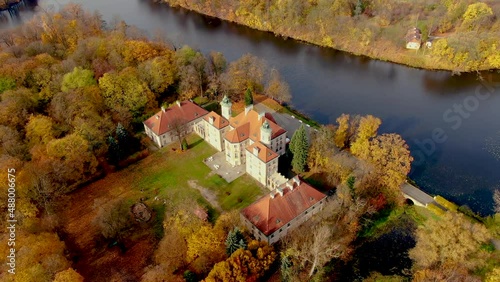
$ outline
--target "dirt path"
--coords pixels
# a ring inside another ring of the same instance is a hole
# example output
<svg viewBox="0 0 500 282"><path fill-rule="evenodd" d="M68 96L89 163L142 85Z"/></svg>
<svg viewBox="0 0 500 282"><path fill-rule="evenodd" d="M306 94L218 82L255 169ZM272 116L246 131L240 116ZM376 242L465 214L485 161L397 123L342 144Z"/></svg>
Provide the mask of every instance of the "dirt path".
<svg viewBox="0 0 500 282"><path fill-rule="evenodd" d="M190 187L200 191L201 195L209 202L212 207L219 211L223 211L219 204L217 200L217 197L214 192L213 192L206 188L199 185L196 180L189 180L188 183Z"/></svg>

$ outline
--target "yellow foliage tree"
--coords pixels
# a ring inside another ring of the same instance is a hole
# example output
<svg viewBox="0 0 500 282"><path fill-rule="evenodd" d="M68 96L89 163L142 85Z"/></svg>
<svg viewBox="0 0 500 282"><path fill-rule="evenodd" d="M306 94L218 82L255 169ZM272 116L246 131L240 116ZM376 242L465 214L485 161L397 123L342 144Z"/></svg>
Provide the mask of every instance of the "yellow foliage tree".
<svg viewBox="0 0 500 282"><path fill-rule="evenodd" d="M337 118L338 127L336 131L335 132L334 140L337 147L341 149L345 148L347 145L347 140L349 125L349 120L350 116L346 114L342 114L341 116Z"/></svg>
<svg viewBox="0 0 500 282"><path fill-rule="evenodd" d="M77 272L72 268L69 268L65 270L57 273L53 282L83 282L84 280L84 278Z"/></svg>
<svg viewBox="0 0 500 282"><path fill-rule="evenodd" d="M381 120L371 115L366 115L368 116L361 117L359 125L357 132L356 140L351 144L351 153L356 156L362 159L367 159L369 154L370 146L370 139L377 135L377 131L381 123Z"/></svg>
<svg viewBox="0 0 500 282"><path fill-rule="evenodd" d="M406 177L410 171L412 159L407 143L397 134L384 134L371 140L368 149L369 152L367 160L369 161L379 169L380 174L380 180L383 186L388 187L396 193L398 193L400 185L405 181Z"/></svg>
<svg viewBox="0 0 500 282"><path fill-rule="evenodd" d="M26 126L26 136L28 139L32 147L36 144L46 144L55 138L55 132L54 134L52 119L49 117L41 115L34 116L30 116L29 121Z"/></svg>
<svg viewBox="0 0 500 282"><path fill-rule="evenodd" d="M232 254L231 257L226 260L216 264L205 280L207 282L231 282L235 281L239 282L252 281L257 281L258 278L262 277L272 264L276 258L276 254L273 247L269 245L265 242L253 240L248 245L248 250L239 249Z"/></svg>
<svg viewBox="0 0 500 282"><path fill-rule="evenodd" d="M487 229L482 224L474 223L460 214L448 212L443 217L437 220L431 219L427 220L425 225L419 227L417 231L417 244L409 253L414 263L414 267L416 271L428 270L432 271L441 269L461 268L472 271L484 265L490 254L481 247L485 244L489 244L491 236Z"/></svg>
<svg viewBox="0 0 500 282"><path fill-rule="evenodd" d="M491 8L486 4L482 2L477 2L479 3L470 4L463 15L462 27L468 30L472 30L486 18L492 16L493 12Z"/></svg>
<svg viewBox="0 0 500 282"><path fill-rule="evenodd" d="M122 52L125 61L130 64L135 64L140 63L159 56L162 55L163 51L159 46L150 42L135 40L129 40L125 42L125 47Z"/></svg>
<svg viewBox="0 0 500 282"><path fill-rule="evenodd" d="M205 264L210 267L217 262L225 258L225 241L226 235L221 229L215 228L207 224L201 227L198 231L194 233L188 238L187 243L188 250L187 251L187 261L192 262L197 259L206 260Z"/></svg>

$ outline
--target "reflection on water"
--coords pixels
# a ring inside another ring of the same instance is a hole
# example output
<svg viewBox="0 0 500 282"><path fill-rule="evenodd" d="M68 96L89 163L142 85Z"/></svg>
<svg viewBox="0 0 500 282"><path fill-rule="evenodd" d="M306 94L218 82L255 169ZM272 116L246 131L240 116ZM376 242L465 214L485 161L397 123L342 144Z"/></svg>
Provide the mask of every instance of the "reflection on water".
<svg viewBox="0 0 500 282"><path fill-rule="evenodd" d="M493 188L500 183L500 161L485 149L485 140L500 131L500 111L499 89L494 88L495 93L479 104L477 110L470 112L468 118L462 118L460 128L455 128L443 118L444 113L456 105L463 104L466 97L473 95L481 84L477 74L466 74L454 76L447 72L424 71L358 56L278 37L268 32L261 32L201 15L178 8L173 8L148 0L72 0L89 10L98 10L107 22L111 22L116 16L152 35L159 30L177 46L188 44L204 53L214 50L222 52L230 62L247 53L264 58L270 66L278 69L289 83L293 97L292 103L296 108L323 123L332 123L341 113L356 114L372 114L383 119L382 132L397 132L407 140L413 155L430 151L412 171L411 176L426 191L442 195L483 213L491 213ZM440 128L447 136L446 142L433 145L432 150L422 146L436 128ZM69 0L41 0L40 5L44 7L51 5L55 7L70 2ZM500 74L491 74L490 80L500 81Z"/></svg>

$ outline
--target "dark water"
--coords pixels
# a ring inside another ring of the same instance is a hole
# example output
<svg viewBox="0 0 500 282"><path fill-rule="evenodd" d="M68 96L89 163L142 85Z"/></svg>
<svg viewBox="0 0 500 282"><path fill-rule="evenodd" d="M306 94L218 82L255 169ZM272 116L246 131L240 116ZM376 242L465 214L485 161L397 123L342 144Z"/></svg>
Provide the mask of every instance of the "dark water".
<svg viewBox="0 0 500 282"><path fill-rule="evenodd" d="M474 210L486 214L492 212L492 191L500 186L500 162L488 149L491 142L499 142L500 74L483 73L484 82L479 81L477 73L452 77L450 73L419 70L384 62L372 60L273 36L269 33L260 32L236 25L223 22L180 9L173 9L163 4L156 4L149 0L80 0L75 2L90 10L98 10L108 22L120 18L152 35L160 33L166 36L177 46L187 44L206 53L215 50L223 52L228 60L233 60L248 52L267 60L270 66L277 68L291 87L294 107L323 123L333 123L341 113L358 114L370 114L383 118L382 132L397 132L407 140L416 159L411 176L424 190L432 194L439 194L460 204L467 204ZM38 4L45 9L52 7L56 8L71 1L40 0ZM20 19L29 17L32 13L28 12Z"/></svg>

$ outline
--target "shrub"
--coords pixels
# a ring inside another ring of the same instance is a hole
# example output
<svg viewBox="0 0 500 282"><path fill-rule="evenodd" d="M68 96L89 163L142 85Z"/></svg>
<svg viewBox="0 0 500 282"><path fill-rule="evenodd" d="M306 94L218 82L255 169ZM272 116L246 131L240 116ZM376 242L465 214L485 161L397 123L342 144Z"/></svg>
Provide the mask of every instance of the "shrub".
<svg viewBox="0 0 500 282"><path fill-rule="evenodd" d="M452 211L456 212L458 209L458 205L449 201L441 196L437 195L439 196L435 196L434 199L435 201L449 210Z"/></svg>

